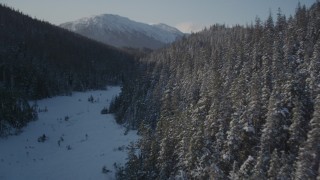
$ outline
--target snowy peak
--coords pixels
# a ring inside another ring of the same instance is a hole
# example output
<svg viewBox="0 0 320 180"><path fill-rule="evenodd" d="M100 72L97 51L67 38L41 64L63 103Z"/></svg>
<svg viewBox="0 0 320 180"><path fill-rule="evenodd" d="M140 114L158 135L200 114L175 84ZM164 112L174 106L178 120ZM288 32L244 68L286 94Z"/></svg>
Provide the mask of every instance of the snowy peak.
<svg viewBox="0 0 320 180"><path fill-rule="evenodd" d="M154 24L153 26L164 30L170 32L178 34L181 34L182 32L178 30L178 29L162 23L158 23L160 24Z"/></svg>
<svg viewBox="0 0 320 180"><path fill-rule="evenodd" d="M88 17L84 18L71 22L64 23L60 25L62 27L88 37L98 41L118 47L150 48L155 49L172 42L182 37L184 34L177 29L172 27L165 24L159 24L151 25L144 23L133 21L128 18L117 15L109 14L103 14L96 16Z"/></svg>
<svg viewBox="0 0 320 180"><path fill-rule="evenodd" d="M77 25L94 26L95 26L107 29L114 30L124 30L128 27L133 25L134 23L135 22L130 20L130 19L116 15L110 14L104 14L102 15L89 17L87 18L83 18L76 21L70 23L76 27ZM63 26L63 25L64 24L60 25ZM67 24L69 23L64 23Z"/></svg>

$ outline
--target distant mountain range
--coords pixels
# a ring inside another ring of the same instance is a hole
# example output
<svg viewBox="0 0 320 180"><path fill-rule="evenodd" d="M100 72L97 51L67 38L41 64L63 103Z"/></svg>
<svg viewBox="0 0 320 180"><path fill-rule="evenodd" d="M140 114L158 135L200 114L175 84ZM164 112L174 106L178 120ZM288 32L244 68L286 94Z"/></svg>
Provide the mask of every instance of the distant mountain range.
<svg viewBox="0 0 320 180"><path fill-rule="evenodd" d="M182 32L175 28L164 24L159 24L151 25L131 20L128 18L117 15L107 14L83 18L72 22L67 22L60 25L60 27L64 28L82 35L87 37L101 42L107 44L117 47L147 48L154 49L159 48L180 38L184 35Z"/></svg>

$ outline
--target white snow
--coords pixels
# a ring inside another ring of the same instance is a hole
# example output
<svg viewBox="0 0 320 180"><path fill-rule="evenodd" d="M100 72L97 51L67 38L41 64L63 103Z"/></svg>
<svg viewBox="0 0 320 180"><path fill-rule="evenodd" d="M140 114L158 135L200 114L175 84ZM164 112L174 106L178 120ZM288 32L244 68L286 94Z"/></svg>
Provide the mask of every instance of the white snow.
<svg viewBox="0 0 320 180"><path fill-rule="evenodd" d="M128 18L117 15L109 14L102 14L102 15L87 17L71 22L64 23L60 25L65 28L69 28L69 30L76 31L82 27L86 27L91 26L99 28L95 30L103 32L106 30L118 32L124 32L130 34L140 32L146 35L164 43L170 43L176 40L176 38L184 34L174 27L169 26L165 24L159 24L151 25L144 23L133 21ZM94 33L98 34L101 32L96 32Z"/></svg>
<svg viewBox="0 0 320 180"><path fill-rule="evenodd" d="M249 133L250 132L255 133L255 131L254 127L253 127L249 125L245 125L247 126L243 127L244 130Z"/></svg>
<svg viewBox="0 0 320 180"><path fill-rule="evenodd" d="M114 170L113 163L119 163L124 164L127 157L127 150L118 150L119 147L125 147L132 141L137 141L138 137L135 131L131 131L126 135L124 135L125 129L116 123L112 115L103 115L99 113L104 107L108 106L113 96L117 95L120 91L120 87L108 87L108 90L102 91L77 92L70 96L62 96L41 100L37 102L40 109L47 109L47 112L39 112L39 119L28 124L20 135L0 139L0 180L40 179L45 180L69 180L71 179L84 180L114 179ZM44 142L38 142L38 138L45 133L47 140ZM101 172L104 165L112 172L106 174ZM95 101L94 103L88 102L88 98L92 95ZM68 146L71 148L69 151Z"/></svg>

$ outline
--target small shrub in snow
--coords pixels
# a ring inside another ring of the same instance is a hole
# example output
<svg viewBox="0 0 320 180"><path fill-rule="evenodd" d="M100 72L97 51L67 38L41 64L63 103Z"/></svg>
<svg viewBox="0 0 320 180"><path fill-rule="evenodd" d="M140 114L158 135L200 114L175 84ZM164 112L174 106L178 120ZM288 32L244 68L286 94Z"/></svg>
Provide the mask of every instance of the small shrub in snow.
<svg viewBox="0 0 320 180"><path fill-rule="evenodd" d="M45 142L47 139L47 137L44 133L42 136L38 137L38 142Z"/></svg>
<svg viewBox="0 0 320 180"><path fill-rule="evenodd" d="M89 99L88 97L88 102L89 102L93 103L94 101L94 99L92 95L90 95Z"/></svg>
<svg viewBox="0 0 320 180"><path fill-rule="evenodd" d="M69 116L65 116L64 120L67 121L70 119Z"/></svg>
<svg viewBox="0 0 320 180"><path fill-rule="evenodd" d="M101 111L101 114L108 114L108 110L105 106Z"/></svg>
<svg viewBox="0 0 320 180"><path fill-rule="evenodd" d="M57 143L58 143L59 148L60 146L62 141L63 143L64 139L62 136L61 136Z"/></svg>
<svg viewBox="0 0 320 180"><path fill-rule="evenodd" d="M111 170L107 169L108 168L104 165L102 168L102 173L106 174L112 172Z"/></svg>
<svg viewBox="0 0 320 180"><path fill-rule="evenodd" d="M126 148L126 146L119 146L119 147L112 149L115 151L124 151Z"/></svg>
<svg viewBox="0 0 320 180"><path fill-rule="evenodd" d="M72 149L70 145L68 145L66 146L67 150L71 150Z"/></svg>

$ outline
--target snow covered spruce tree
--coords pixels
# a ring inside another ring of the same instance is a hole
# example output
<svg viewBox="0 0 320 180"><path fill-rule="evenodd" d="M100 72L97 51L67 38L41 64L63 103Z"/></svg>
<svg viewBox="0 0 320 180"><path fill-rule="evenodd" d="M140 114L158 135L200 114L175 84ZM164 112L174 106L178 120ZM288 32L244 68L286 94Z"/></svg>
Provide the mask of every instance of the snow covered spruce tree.
<svg viewBox="0 0 320 180"><path fill-rule="evenodd" d="M297 165L297 169L295 178L298 179L315 179L318 175L318 171L320 163L320 145L319 147L320 141L320 94L318 94L315 100L315 107L313 117L310 122L310 125L311 129L308 134L308 137L306 141L302 147L300 148Z"/></svg>

